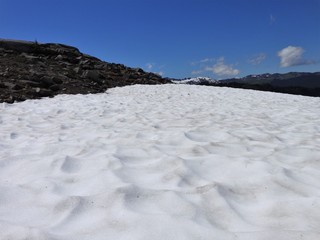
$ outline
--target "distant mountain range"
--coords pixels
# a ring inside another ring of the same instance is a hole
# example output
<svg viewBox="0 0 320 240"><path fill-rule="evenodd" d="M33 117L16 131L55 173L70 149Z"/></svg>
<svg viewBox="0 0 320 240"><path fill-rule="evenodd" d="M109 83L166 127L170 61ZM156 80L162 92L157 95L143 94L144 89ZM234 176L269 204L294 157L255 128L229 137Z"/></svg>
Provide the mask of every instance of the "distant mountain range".
<svg viewBox="0 0 320 240"><path fill-rule="evenodd" d="M241 78L235 78L218 81L225 83L237 83L257 85L269 84L275 87L295 87L312 88L310 89L316 88L320 88L320 72L311 73L299 72L288 72L290 73L281 74L277 73L273 74L249 75L245 77Z"/></svg>
<svg viewBox="0 0 320 240"><path fill-rule="evenodd" d="M216 84L219 82L216 80L212 79L208 77L198 77L194 78L187 78L180 80L172 80L172 82L179 84L183 84L200 85L205 85Z"/></svg>
<svg viewBox="0 0 320 240"><path fill-rule="evenodd" d="M180 80L171 80L175 83L180 83L211 86L228 87L250 89L257 90L277 92L310 96L315 96L320 97L320 72L309 73L305 72L288 72L290 73L278 74L280 73L271 74L267 73L265 74L253 75L249 75L245 77L241 78L235 78L220 80L216 80L206 77L189 78Z"/></svg>

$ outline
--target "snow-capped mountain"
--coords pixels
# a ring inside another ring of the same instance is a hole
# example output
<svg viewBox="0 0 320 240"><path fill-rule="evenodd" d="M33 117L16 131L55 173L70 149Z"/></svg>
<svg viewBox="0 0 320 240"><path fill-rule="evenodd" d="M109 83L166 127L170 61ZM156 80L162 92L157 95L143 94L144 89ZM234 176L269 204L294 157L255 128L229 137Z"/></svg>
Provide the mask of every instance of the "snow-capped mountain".
<svg viewBox="0 0 320 240"><path fill-rule="evenodd" d="M193 78L187 78L180 80L173 80L174 83L181 84L199 85L209 85L218 83L218 81L210 78L208 77L197 77Z"/></svg>

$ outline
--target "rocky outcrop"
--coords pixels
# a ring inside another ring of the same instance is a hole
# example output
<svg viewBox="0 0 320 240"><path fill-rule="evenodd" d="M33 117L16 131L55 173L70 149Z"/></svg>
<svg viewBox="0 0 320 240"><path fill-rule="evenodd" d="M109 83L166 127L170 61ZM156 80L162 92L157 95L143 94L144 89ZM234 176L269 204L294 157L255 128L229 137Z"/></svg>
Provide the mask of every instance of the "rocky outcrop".
<svg viewBox="0 0 320 240"><path fill-rule="evenodd" d="M136 84L162 84L171 82L154 73L148 73L139 68L133 68L127 67L122 64L109 63L102 61L97 58L81 53L77 48L61 44L50 43L42 44L34 42L0 39L0 102L8 102L23 101L27 99L32 99L44 97L51 97L60 94L79 94L98 93L103 92L112 87Z"/></svg>

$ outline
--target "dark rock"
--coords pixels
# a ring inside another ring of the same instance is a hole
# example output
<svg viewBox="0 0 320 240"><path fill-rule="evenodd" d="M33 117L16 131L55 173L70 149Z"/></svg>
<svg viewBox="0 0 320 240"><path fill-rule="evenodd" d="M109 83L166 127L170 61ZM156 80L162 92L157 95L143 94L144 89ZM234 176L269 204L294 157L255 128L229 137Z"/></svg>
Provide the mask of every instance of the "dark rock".
<svg viewBox="0 0 320 240"><path fill-rule="evenodd" d="M130 74L129 79L138 79L140 77L137 75L131 75Z"/></svg>
<svg viewBox="0 0 320 240"><path fill-rule="evenodd" d="M56 58L55 56L55 60L58 60L59 61L64 59L62 55L59 54Z"/></svg>
<svg viewBox="0 0 320 240"><path fill-rule="evenodd" d="M31 88L33 89L29 90L29 94L30 94L36 97L49 97L53 96L53 92L51 90L42 88Z"/></svg>
<svg viewBox="0 0 320 240"><path fill-rule="evenodd" d="M44 76L39 80L41 80L41 84L42 83L44 87L49 87L54 84L53 78L52 77Z"/></svg>
<svg viewBox="0 0 320 240"><path fill-rule="evenodd" d="M138 68L134 68L136 69L132 69L136 72L141 73L146 73L142 70L144 69Z"/></svg>
<svg viewBox="0 0 320 240"><path fill-rule="evenodd" d="M18 102L27 100L27 97L24 95L18 95L15 100L15 101L19 101Z"/></svg>
<svg viewBox="0 0 320 240"><path fill-rule="evenodd" d="M24 88L20 85L18 84L16 84L11 88L14 90L20 90Z"/></svg>
<svg viewBox="0 0 320 240"><path fill-rule="evenodd" d="M43 85L39 82L27 80L19 80L19 83L27 87L29 86L32 87L40 87Z"/></svg>
<svg viewBox="0 0 320 240"><path fill-rule="evenodd" d="M139 68L128 68L122 64L108 63L86 54L81 53L77 48L61 44L48 43L44 44L35 42L0 39L0 102L11 102L43 97L50 97L59 94L80 94L104 92L111 87L122 86L130 84L155 84L170 83L170 80L166 80L154 74L145 72Z"/></svg>
<svg viewBox="0 0 320 240"><path fill-rule="evenodd" d="M95 64L94 67L94 69L99 70L105 69L104 68L106 65L103 63L98 63L100 64Z"/></svg>
<svg viewBox="0 0 320 240"><path fill-rule="evenodd" d="M90 60L86 59L87 60L83 60L79 62L79 65L88 65L90 62Z"/></svg>
<svg viewBox="0 0 320 240"><path fill-rule="evenodd" d="M33 51L35 43L30 41L11 40L8 40L0 39L0 47L10 51L10 50L12 51L11 53L15 51L22 52L27 52L25 53L31 52Z"/></svg>
<svg viewBox="0 0 320 240"><path fill-rule="evenodd" d="M50 85L50 90L55 91L55 92L60 90L61 88L61 86L57 85L52 85L51 87Z"/></svg>
<svg viewBox="0 0 320 240"><path fill-rule="evenodd" d="M55 84L62 84L63 82L63 80L62 79L57 77L53 77L52 79Z"/></svg>
<svg viewBox="0 0 320 240"><path fill-rule="evenodd" d="M15 102L15 97L11 95L9 97L4 99L5 101L2 102L13 103Z"/></svg>
<svg viewBox="0 0 320 240"><path fill-rule="evenodd" d="M73 71L78 74L79 73L81 72L81 68L80 67L77 67L73 68Z"/></svg>
<svg viewBox="0 0 320 240"><path fill-rule="evenodd" d="M91 79L95 81L99 81L100 77L100 75L99 71L95 70L85 70L82 75L83 78L87 78Z"/></svg>

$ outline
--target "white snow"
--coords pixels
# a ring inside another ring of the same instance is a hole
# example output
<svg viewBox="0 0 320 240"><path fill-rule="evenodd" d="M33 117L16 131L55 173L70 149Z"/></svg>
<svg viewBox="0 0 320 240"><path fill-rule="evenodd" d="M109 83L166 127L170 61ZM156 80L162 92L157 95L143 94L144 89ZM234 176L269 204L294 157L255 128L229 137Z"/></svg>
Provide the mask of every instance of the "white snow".
<svg viewBox="0 0 320 240"><path fill-rule="evenodd" d="M172 82L177 84L181 84L196 83L209 82L213 83L217 83L219 81L210 78L208 77L196 77L192 78L189 78L181 80L173 80Z"/></svg>
<svg viewBox="0 0 320 240"><path fill-rule="evenodd" d="M108 90L106 94L86 95L61 95L52 99L30 100L20 103L0 105L0 239L11 240L101 240L106 239L129 240L192 240L196 239L209 240L268 240L272 239L291 240L320 240L320 98L305 97L246 90L185 85L169 85L147 86L136 85Z"/></svg>

